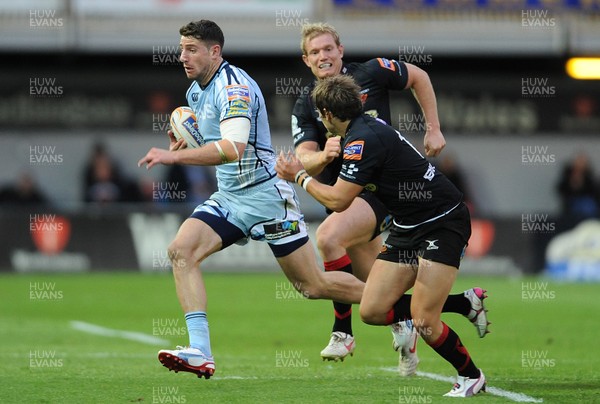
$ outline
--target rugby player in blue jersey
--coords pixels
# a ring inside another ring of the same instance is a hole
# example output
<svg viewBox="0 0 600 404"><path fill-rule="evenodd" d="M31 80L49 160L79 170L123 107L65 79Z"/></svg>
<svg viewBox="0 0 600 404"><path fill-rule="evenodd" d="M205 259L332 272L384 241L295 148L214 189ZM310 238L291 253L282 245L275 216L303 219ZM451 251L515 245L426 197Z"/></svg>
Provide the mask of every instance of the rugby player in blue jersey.
<svg viewBox="0 0 600 404"><path fill-rule="evenodd" d="M325 273L319 270L313 247L309 241L303 216L299 210L297 198L292 185L278 178L275 171L276 156L272 146L265 101L257 84L245 71L228 63L222 56L224 36L219 26L208 19L187 24L180 29L181 61L187 77L193 81L186 95L188 103L197 116L198 129L203 137L203 144L197 148L185 148L183 140L176 141L171 131L169 149L152 148L137 164L149 168L159 164L211 165L216 167L218 190L183 222L175 238L168 247L178 297L185 316L190 346L169 350L161 350L158 355L160 362L170 370L190 372L207 379L215 373L215 364L211 350L206 310L207 300L205 286L200 267L203 260L212 254L235 243L244 244L250 239L267 242L287 278L303 295L311 299L332 299L349 303L359 303L365 283L345 272Z"/></svg>

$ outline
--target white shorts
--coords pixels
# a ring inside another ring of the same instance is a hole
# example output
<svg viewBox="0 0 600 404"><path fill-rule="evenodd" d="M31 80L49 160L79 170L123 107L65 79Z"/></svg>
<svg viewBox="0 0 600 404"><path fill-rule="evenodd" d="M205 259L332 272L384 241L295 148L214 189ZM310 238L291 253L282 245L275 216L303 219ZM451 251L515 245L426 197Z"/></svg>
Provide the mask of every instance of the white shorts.
<svg viewBox="0 0 600 404"><path fill-rule="evenodd" d="M211 195L209 199L195 209L191 216L207 222L223 239L223 248L233 243L242 245L248 242L248 238L259 241L265 241L272 245L284 245L307 237L306 225L304 221L304 217L300 210L296 193L292 185L284 180L274 177L266 182L247 189L233 192L220 190ZM243 234L232 235L225 227L224 220L238 228Z"/></svg>

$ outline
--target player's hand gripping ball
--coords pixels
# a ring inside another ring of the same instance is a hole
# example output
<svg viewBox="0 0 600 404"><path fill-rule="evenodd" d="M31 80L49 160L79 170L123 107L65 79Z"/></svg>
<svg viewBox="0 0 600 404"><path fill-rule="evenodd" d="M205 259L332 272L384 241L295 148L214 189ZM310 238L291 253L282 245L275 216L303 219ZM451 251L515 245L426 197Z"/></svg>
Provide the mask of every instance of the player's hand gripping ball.
<svg viewBox="0 0 600 404"><path fill-rule="evenodd" d="M204 144L204 140L198 128L197 120L195 114L191 108L184 106L180 106L173 111L170 118L170 124L172 132L177 140L184 139L188 148L198 148Z"/></svg>

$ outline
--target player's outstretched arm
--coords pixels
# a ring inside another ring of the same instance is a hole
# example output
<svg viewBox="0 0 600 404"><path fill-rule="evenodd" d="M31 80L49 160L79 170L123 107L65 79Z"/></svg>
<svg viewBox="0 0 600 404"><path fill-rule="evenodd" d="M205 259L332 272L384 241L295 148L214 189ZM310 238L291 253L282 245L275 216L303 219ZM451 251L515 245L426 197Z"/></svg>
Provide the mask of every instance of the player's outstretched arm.
<svg viewBox="0 0 600 404"><path fill-rule="evenodd" d="M446 143L443 135L441 131L437 108L437 103L435 93L429 76L425 71L418 67L409 63L405 63L408 71L408 79L406 87L411 89L413 95L419 104L426 121L426 131L424 139L425 152L428 157L434 157L440 154Z"/></svg>
<svg viewBox="0 0 600 404"><path fill-rule="evenodd" d="M289 153L286 155L280 152L275 169L279 177L288 181L294 181L304 188L307 192L323 205L332 210L338 212L342 211L348 208L356 196L363 190L364 186L352 183L339 178L333 186L322 184L307 173L302 164L293 154Z"/></svg>

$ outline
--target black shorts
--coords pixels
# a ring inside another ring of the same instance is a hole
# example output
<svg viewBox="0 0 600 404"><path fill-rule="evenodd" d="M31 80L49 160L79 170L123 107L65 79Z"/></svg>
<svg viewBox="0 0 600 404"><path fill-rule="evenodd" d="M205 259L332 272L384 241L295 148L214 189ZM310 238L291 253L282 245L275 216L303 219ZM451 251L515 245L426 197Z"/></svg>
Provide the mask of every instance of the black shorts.
<svg viewBox="0 0 600 404"><path fill-rule="evenodd" d="M447 215L433 222L424 224L413 229L403 229L393 225L388 236L377 259L398 263L418 265L418 257L458 268L471 234L470 215L466 204L462 203Z"/></svg>
<svg viewBox="0 0 600 404"><path fill-rule="evenodd" d="M376 227L371 237L371 241L391 226L393 222L393 218L385 206L372 192L368 191L362 191L358 196L367 202L373 211L375 215L376 219Z"/></svg>

